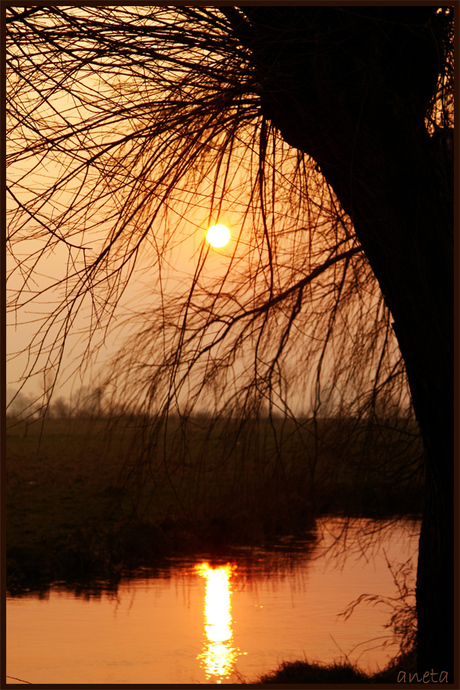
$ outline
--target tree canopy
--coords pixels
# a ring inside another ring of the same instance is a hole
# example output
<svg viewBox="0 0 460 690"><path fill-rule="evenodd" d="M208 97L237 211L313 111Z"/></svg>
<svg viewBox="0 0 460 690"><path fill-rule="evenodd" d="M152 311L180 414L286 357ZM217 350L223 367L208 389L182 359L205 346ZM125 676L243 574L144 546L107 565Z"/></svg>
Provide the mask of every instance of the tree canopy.
<svg viewBox="0 0 460 690"><path fill-rule="evenodd" d="M293 404L286 392L298 374L313 396L299 406L306 412L321 407L330 393L358 414L391 390L394 408L409 408L404 367L391 326L389 312L347 214L339 206L335 194L311 157L290 147L261 111L258 81L249 51L241 45L222 9L215 8L163 7L39 7L8 11L8 154L10 185L9 247L12 257L10 280L14 287L11 307L18 315L48 294L56 306L38 321L25 374L30 376L51 367L57 372L79 308L90 312L87 355L113 322L116 309L130 279L147 270L153 298L145 311L130 310L127 321L136 328L119 355L115 372L123 379L113 388L127 392L129 371L133 400L162 409L191 380L186 397L188 409L215 377L228 393L220 403L240 409L262 402L284 412ZM169 265L174 248L192 234L203 237L206 223L230 213L235 240L219 273L207 269L212 260L203 241L195 251L188 281L172 289ZM53 260L54 276L38 281L33 277L49 270ZM433 119L446 116L440 110L433 105Z"/></svg>

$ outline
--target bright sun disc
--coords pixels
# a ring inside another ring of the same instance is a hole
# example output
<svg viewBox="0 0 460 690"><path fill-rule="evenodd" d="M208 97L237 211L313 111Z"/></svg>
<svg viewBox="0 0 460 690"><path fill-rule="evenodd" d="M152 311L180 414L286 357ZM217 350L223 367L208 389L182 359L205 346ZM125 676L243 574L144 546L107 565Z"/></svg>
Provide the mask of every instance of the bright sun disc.
<svg viewBox="0 0 460 690"><path fill-rule="evenodd" d="M217 248L225 246L229 241L231 237L230 230L224 225L218 224L212 226L207 230L206 237L206 241L212 246Z"/></svg>

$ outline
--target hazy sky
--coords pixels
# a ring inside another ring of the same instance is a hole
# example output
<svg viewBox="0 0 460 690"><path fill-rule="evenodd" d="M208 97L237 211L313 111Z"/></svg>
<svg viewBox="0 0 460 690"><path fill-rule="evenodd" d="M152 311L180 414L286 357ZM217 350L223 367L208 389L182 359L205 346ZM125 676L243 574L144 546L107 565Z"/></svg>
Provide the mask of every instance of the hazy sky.
<svg viewBox="0 0 460 690"><path fill-rule="evenodd" d="M33 340L45 318L51 314L62 293L62 288L58 287L37 298L17 315L13 313L8 314L7 345L10 360L7 369L9 387L16 388L30 360L28 352L24 351ZM184 227L170 251L166 254L162 272L162 277L165 293L182 295L189 286L197 263L200 245L204 239L207 223L198 224L193 220L189 226L184 222ZM137 267L120 301L117 311L118 317L113 324L115 332L107 337L95 361L96 369L109 361L116 352L124 333L119 333L116 325L132 313L148 308L154 293L152 281L159 278L149 265L153 258L146 247L145 255L139 259ZM73 385L90 384L94 374L88 371L82 382L73 378L66 381L66 376L72 372L85 353L86 335L91 330L91 318L89 307L81 309L73 323L64 361L64 368L58 383L58 393L69 396ZM215 278L225 271L233 251L238 228L232 225L232 213L224 213L220 219L231 229L233 237L228 246L218 249L209 248L206 263L206 268L203 278ZM42 262L39 273L34 275L34 291L38 292L50 283L50 278L61 275L66 263L66 248L62 248ZM43 385L43 377L38 374L29 381L26 390L40 391ZM10 281L9 290L20 289L21 277L18 272ZM96 341L103 337L103 328L100 333L96 330ZM22 252L27 252L27 244L23 243ZM30 246L30 255L36 249ZM13 356L23 350L22 354Z"/></svg>
<svg viewBox="0 0 460 690"><path fill-rule="evenodd" d="M181 203L179 189L177 205L169 210L170 222L157 221L152 230L152 240L144 243L128 285L121 297L108 330L104 321L94 331L91 347L97 349L97 356L87 359L88 338L93 318L91 300L87 298L74 317L67 340L55 394L68 397L82 386L96 385L98 371L106 372L111 360L130 331L129 320L134 324L139 322L136 315L158 306L160 287L167 300L176 295L183 298L190 288L193 276L204 250L206 257L199 279L201 287L212 289L216 280L221 280L231 265L237 273L248 270L247 264L242 268L248 245L252 241L250 221L243 228L242 213L246 208L233 193L228 193L219 215L214 215L210 221L223 223L230 229L232 237L227 246L217 249L212 248L204 241L209 222L209 204L205 196L194 205ZM65 295L65 283L53 287L54 283L65 280L69 267L69 249L62 243L36 261L36 252L41 253L45 243L24 239L16 250L18 256L26 265L33 266L32 277L24 290L24 272L16 269L8 280L8 290L12 292L22 290L21 308L8 314L7 342L8 355L7 376L10 392L17 390L27 372L43 341L46 346L37 359L36 373L26 380L24 392L36 395L43 391L45 380L41 371L63 318L52 324L45 339L43 327ZM91 247L91 231L71 240ZM157 245L161 246L167 236L167 248L162 250L161 275L158 266ZM64 206L67 200L65 194L60 197L60 204ZM14 261L9 257L8 268L14 267ZM53 171L52 167L46 170L49 177ZM70 204L72 199L70 192L66 195ZM40 174L38 170L36 177L39 185ZM26 304L31 295L34 299Z"/></svg>
<svg viewBox="0 0 460 690"><path fill-rule="evenodd" d="M130 315L148 308L159 292L158 250L162 253L161 270L161 289L166 296L187 294L197 265L209 222L221 222L231 229L232 241L221 249L209 249L200 279L203 286L224 275L235 251L237 237L240 245L236 255L243 255L250 240L248 226L242 232L242 214L247 208L239 196L239 182L227 189L220 213L210 216L210 196L212 181L195 190L192 202L189 191L177 185L168 203L168 220L160 218L155 222L138 255L135 269L114 313L110 328L106 332L107 320L103 318L93 334L92 346L99 346L93 367L76 374L85 355L94 315L91 300L87 298L76 312L69 332L56 391L58 395L69 396L73 388L94 384L96 371L109 361L119 348L126 330L119 327ZM55 243L52 249L45 249L52 235L45 233L39 241L28 239L42 221L44 227L72 207L81 175L39 206L38 221L27 217L19 229L23 238L15 247L15 258L23 264L8 277L8 295L20 291L17 304L21 307L9 312L7 317L8 385L14 391L23 383L35 356L40 352L34 375L28 378L24 391L38 393L43 390L44 378L40 372L52 349L63 323L62 316L51 323L49 319L70 288L64 281L76 265L81 268L91 252L96 256L111 229L110 217L120 200L107 197L98 202L92 215L70 216L63 226L67 239L75 246L84 246L87 253L70 248L63 243ZM19 181L13 191L24 204L36 194L46 191L75 161L63 151L55 150L42 160L33 157L22 163L10 166L8 176ZM87 114L80 104L78 111L69 97L58 93L51 98L54 113L45 103L40 106L44 116L59 125L59 112L70 121L81 122ZM79 81L78 90L87 89L94 100L94 89L106 90L106 86L93 77ZM120 131L103 130L96 134L96 140L120 136ZM18 205L9 198L9 209L14 212ZM9 143L11 148L22 146L19 139ZM8 269L15 268L15 262L9 256ZM23 273L27 267L32 271L26 281ZM85 181L88 193L92 193L91 181ZM97 286L93 292L102 296L103 292ZM59 224L54 232L62 233Z"/></svg>
<svg viewBox="0 0 460 690"><path fill-rule="evenodd" d="M10 166L9 174L16 182L15 193L23 204L34 204L35 216L14 216L15 202L10 200L16 243L15 254L21 265L9 278L9 290L18 292L17 310L8 314L8 385L15 390L26 375L25 392L41 393L45 385L44 368L57 371L60 340L66 342L55 394L68 396L82 386L96 386L98 370L110 361L137 327L146 329L164 300L171 304L188 294L197 266L202 264L194 296L198 310L218 296L216 328L225 324L227 305L234 316L288 289L329 258L338 247L345 250L355 241L343 231L347 223L331 209L329 191L314 164L308 168L308 194L299 186L297 153L283 144L266 155L267 179L265 202L269 218L262 223L261 201L257 196L260 162L254 127L239 129L231 145L220 130L209 141L207 129L198 150L205 150L199 170L194 169L195 159L186 163L187 176L176 178L167 198L166 216L148 216L165 189L155 182L174 158L176 145L191 145L186 133L174 131L171 141L156 106L164 92L162 82L134 75L131 79L113 73L105 82L102 70L72 81L74 100L58 91L34 107L34 116L40 115L45 139L48 128L51 136L96 118L94 130L64 140L64 144L46 151L46 157L32 156ZM296 321L290 333L318 351L327 330L316 329L322 315L329 319L321 297L334 299L336 281L334 268L315 282L314 300L308 287L303 296L304 318ZM265 329L264 351L256 351L257 329L244 341L254 366L256 361L267 371L293 307L289 300L271 312L275 338ZM115 229L119 233L109 262L92 275L91 294L74 300L78 277L67 278L91 265ZM127 289L122 292L112 271L124 258L147 227ZM232 242L220 250L208 249L203 264L203 240L210 222L227 224L232 234ZM141 195L128 207L132 217L122 215L136 172L136 165L147 171L135 191ZM140 107L123 120L123 131L109 106L129 107L137 97ZM149 136L152 114L144 106L143 97L150 98L160 125L153 141ZM291 358L301 360L306 378L315 366L314 357L303 362L303 344ZM21 152L24 144L19 125L8 144L11 150ZM289 395L306 398L306 383L297 386ZM182 92L190 87L181 69L176 74ZM231 163L220 157L226 146L231 150ZM141 361L144 336L135 344ZM268 232L272 248L274 261L268 261ZM57 191L52 189L55 179L65 180ZM63 233L71 246L55 240ZM118 145L121 136L134 135ZM213 332L202 335L202 345ZM27 109L30 93L21 105ZM157 153L164 144L167 153ZM331 233L331 216L336 227ZM59 313L59 304L68 306ZM152 336L145 345L152 347ZM101 158L92 158L94 150ZM42 237L30 239L37 232Z"/></svg>

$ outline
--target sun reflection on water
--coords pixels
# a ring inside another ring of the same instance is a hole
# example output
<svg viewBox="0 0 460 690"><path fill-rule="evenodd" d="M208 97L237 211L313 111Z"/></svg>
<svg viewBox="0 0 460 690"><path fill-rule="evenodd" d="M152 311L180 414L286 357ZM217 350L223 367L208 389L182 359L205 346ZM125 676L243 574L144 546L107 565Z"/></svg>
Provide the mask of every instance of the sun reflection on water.
<svg viewBox="0 0 460 690"><path fill-rule="evenodd" d="M233 635L231 626L232 622L231 609L231 596L230 579L237 566L228 563L221 566L212 567L206 562L195 566L196 572L206 580L204 613L205 621L205 639L202 653L197 657L204 668L207 681L214 675L216 683L221 683L224 678L229 678L234 664L241 653L239 648L231 646Z"/></svg>

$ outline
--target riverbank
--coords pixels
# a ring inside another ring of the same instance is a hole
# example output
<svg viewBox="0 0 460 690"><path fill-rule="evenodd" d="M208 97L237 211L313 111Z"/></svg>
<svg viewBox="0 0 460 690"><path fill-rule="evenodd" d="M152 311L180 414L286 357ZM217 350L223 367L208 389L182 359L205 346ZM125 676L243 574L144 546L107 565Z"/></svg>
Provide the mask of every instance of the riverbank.
<svg viewBox="0 0 460 690"><path fill-rule="evenodd" d="M187 421L172 420L163 433L149 439L149 428L138 420L51 420L10 424L7 433L6 488L7 500L7 588L11 593L44 588L55 582L82 584L99 581L115 584L125 570L153 566L165 557L205 552L216 555L236 545L265 545L283 535L314 539L315 519L323 515L341 515L380 518L420 514L422 507L422 480L415 481L417 436L394 426L373 428L353 420L324 420L319 425L308 420L299 427L279 420L274 426L260 419L242 425L239 419L212 425L204 418Z"/></svg>
<svg viewBox="0 0 460 690"><path fill-rule="evenodd" d="M366 673L350 663L337 663L325 665L316 662L300 661L282 663L279 668L262 676L252 684L265 685L303 684L307 685L326 684L348 684L352 685L371 684L395 684L410 677L416 678L416 655L415 650L398 657L389 663L387 667L373 674Z"/></svg>

